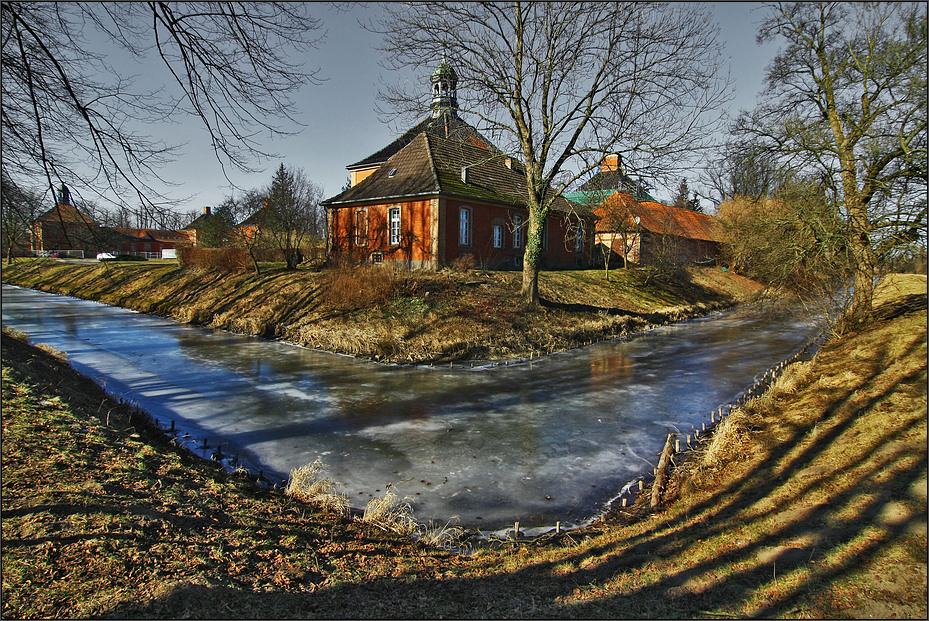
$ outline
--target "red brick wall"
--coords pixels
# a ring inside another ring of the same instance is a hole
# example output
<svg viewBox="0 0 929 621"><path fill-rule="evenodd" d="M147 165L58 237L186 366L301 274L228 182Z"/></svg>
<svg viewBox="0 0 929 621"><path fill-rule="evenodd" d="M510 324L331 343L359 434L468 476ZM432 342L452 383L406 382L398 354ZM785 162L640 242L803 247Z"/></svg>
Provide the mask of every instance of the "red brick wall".
<svg viewBox="0 0 929 621"><path fill-rule="evenodd" d="M514 247L514 216L521 215L525 226L528 210L451 198L438 200L437 223L433 222L432 200L427 200L330 209L330 252L335 256L341 256L360 261L370 261L373 253L382 253L384 261L406 262L411 267L439 267L449 265L461 257L472 256L477 266L487 269L521 269L526 236L524 229L520 248ZM580 257L582 265L588 265L593 223L587 222L582 254L575 252L576 217L567 222L565 216L557 214L549 216L547 242L543 267L575 268ZM389 244L388 211L395 206L401 207L401 244ZM362 244L356 237L356 211L366 210L367 233ZM460 215L462 207L468 209L470 224L470 238L463 244L460 235ZM495 247L495 226L502 227L502 247ZM433 243L432 232L435 227L439 238Z"/></svg>
<svg viewBox="0 0 929 621"><path fill-rule="evenodd" d="M432 200L421 200L369 205L361 207L343 207L329 210L330 253L338 257L346 257L359 261L370 261L373 253L381 253L383 260L407 263L412 267L426 267L435 260L432 245ZM400 230L399 243L391 244L388 219L390 208L400 208ZM367 229L366 236L363 231L356 235L356 228L359 224ZM357 214L362 214L360 222Z"/></svg>

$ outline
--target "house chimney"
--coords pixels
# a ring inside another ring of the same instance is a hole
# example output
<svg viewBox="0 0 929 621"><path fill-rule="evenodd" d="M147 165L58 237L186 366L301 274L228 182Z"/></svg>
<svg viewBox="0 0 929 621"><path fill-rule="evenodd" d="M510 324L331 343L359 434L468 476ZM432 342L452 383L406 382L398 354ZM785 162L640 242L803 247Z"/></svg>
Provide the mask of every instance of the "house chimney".
<svg viewBox="0 0 929 621"><path fill-rule="evenodd" d="M605 157L601 165L601 171L610 171L619 170L621 165L620 158L619 154L610 154Z"/></svg>
<svg viewBox="0 0 929 621"><path fill-rule="evenodd" d="M204 206L203 211L203 215L207 216L211 215L211 207L209 206Z"/></svg>

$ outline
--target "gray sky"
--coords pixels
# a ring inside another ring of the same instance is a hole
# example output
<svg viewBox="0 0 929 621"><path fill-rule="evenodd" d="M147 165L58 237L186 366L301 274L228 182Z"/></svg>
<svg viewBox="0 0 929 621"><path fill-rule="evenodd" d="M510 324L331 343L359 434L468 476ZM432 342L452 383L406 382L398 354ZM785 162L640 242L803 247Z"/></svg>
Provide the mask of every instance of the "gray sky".
<svg viewBox="0 0 929 621"><path fill-rule="evenodd" d="M319 85L307 85L298 96L303 108L305 128L297 137L267 138L266 150L280 153L281 159L263 163L265 173L249 175L230 172L231 180L244 189L265 186L280 162L303 168L311 179L323 186L325 197L331 197L340 191L348 176L345 166L365 158L390 142L398 135L379 119L375 98L379 83L396 82L402 76L392 75L378 65L379 55L375 49L380 37L361 29L357 21L371 16L377 5L349 5L347 11L341 12L320 3L314 15L322 19L328 35L319 48L308 56L308 65L320 67L326 81ZM720 37L726 46L736 87L736 97L730 105L730 114L753 107L762 85L764 69L775 51L772 46L757 47L755 37L762 12L757 3L711 3L721 28ZM191 120L160 130L168 142L187 143L176 161L162 170L162 177L177 183L177 187L164 189L167 195L174 198L194 196L180 211L199 210L206 205L215 206L232 191L211 151L203 131ZM654 194L661 200L671 201L672 193L658 188ZM692 189L700 173L689 174ZM425 59L430 66L439 60Z"/></svg>

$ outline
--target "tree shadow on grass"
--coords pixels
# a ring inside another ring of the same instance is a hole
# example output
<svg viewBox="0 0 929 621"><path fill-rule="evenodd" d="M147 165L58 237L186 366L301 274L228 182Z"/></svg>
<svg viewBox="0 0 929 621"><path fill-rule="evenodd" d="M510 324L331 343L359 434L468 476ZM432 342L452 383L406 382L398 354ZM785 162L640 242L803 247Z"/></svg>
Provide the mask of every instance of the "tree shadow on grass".
<svg viewBox="0 0 929 621"><path fill-rule="evenodd" d="M926 446L912 439L925 433L925 411L888 417L880 434L858 441L863 417L888 416L883 406L893 391L925 383L925 365L887 380L890 351L875 351L871 370L854 385L835 390L821 412L800 422L781 419L774 448L734 480L686 508L658 513L644 524L617 531L601 526L565 535L560 542L571 547L538 550L512 572L484 564L481 555L456 567L454 577L411 575L402 578L370 577L334 584L304 584L264 594L246 591L220 580L212 585L176 584L148 605L119 613L158 615L183 612L198 616L459 617L650 617L840 615L843 607L866 605L865 599L886 597L879 592L851 599L848 582L871 563L879 562L890 545L925 547L926 499L912 496L914 482L926 480ZM926 613L926 599L895 603L905 615ZM914 341L902 358L920 356L920 342ZM912 580L901 567L893 567L902 580ZM509 544L514 553L525 544Z"/></svg>

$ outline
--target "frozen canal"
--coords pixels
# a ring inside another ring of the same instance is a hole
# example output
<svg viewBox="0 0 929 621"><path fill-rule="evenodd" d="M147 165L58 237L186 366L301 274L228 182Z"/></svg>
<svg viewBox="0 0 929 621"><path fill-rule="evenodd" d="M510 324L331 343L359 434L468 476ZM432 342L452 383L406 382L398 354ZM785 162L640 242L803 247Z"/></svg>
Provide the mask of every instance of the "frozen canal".
<svg viewBox="0 0 929 621"><path fill-rule="evenodd" d="M372 496L382 496L388 483L399 496L409 498L419 521L457 519L459 525L490 531L520 522L522 526L571 525L597 513L623 486L654 467L668 431L688 431L709 420L710 411L737 398L759 375L803 345L815 333L813 325L796 316L775 319L737 310L647 332L627 340L606 342L528 363L477 369L386 366L291 345L188 326L101 304L2 285L2 323L65 352L73 366L115 394L135 402L162 421L190 434L190 446L207 437L211 454L219 441L224 455L235 455L250 469L282 482L291 469L321 458L327 475L341 483L353 506L363 508Z"/></svg>

